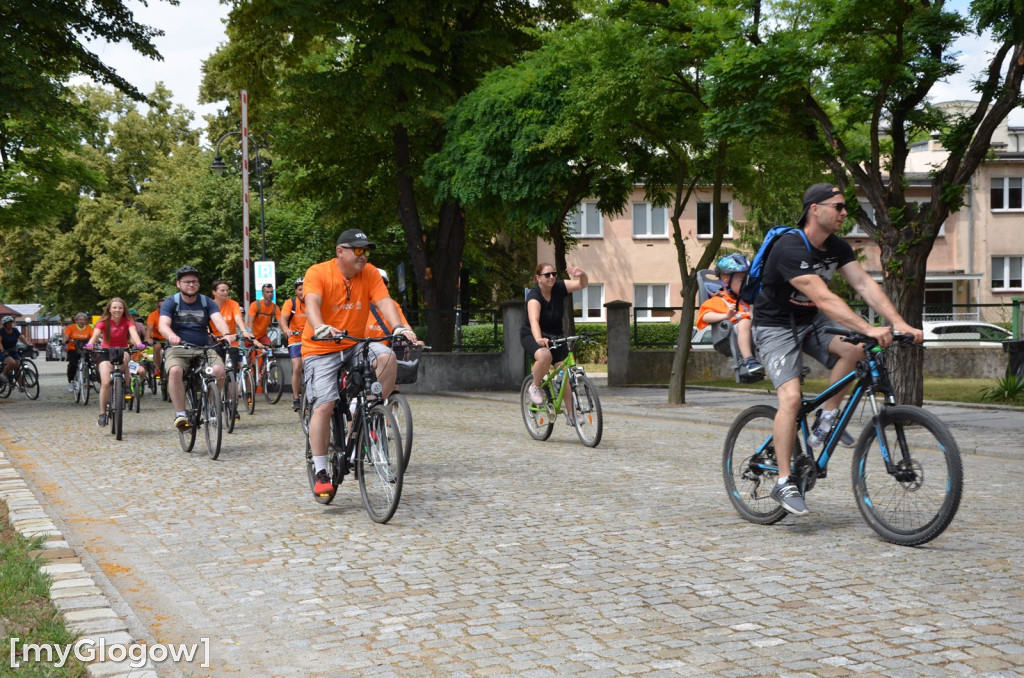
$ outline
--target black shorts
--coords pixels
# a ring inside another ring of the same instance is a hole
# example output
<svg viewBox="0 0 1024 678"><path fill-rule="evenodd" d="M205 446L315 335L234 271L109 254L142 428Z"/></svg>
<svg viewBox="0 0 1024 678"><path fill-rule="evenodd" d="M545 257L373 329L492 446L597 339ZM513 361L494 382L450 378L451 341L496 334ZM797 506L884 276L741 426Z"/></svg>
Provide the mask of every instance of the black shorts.
<svg viewBox="0 0 1024 678"><path fill-rule="evenodd" d="M532 359L536 351L541 347L534 338L531 331L525 327L521 332L521 344L527 352L528 357ZM560 363L568 356L569 350L567 344L563 344L551 350L553 358L553 363Z"/></svg>

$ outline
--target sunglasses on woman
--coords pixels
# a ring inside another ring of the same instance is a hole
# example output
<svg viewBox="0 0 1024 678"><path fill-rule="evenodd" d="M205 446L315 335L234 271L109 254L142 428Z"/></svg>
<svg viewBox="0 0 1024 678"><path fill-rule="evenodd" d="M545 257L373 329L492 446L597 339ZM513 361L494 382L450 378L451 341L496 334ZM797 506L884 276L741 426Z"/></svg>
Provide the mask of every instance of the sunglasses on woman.
<svg viewBox="0 0 1024 678"><path fill-rule="evenodd" d="M557 272L551 271L553 272L548 272L539 274L539 277L549 278L553 278L557 276Z"/></svg>

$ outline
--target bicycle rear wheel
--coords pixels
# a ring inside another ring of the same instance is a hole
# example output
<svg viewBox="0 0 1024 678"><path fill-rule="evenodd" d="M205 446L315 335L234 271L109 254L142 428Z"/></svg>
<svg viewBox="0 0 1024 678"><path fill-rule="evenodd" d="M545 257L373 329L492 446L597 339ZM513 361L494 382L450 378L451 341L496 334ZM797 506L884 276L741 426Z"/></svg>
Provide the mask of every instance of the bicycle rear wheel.
<svg viewBox="0 0 1024 678"><path fill-rule="evenodd" d="M853 488L858 507L869 526L885 540L899 545L912 546L923 544L940 535L955 517L962 496L963 480L961 457L957 444L945 424L929 412L915 406L895 406L886 408L880 415L880 425L865 427L853 457ZM883 451L887 451L895 468L894 474L888 472L883 457Z"/></svg>
<svg viewBox="0 0 1024 678"><path fill-rule="evenodd" d="M233 432L235 425L237 410L237 399L238 395L237 382L234 372L229 370L226 375L223 392L221 398L227 431L229 434Z"/></svg>
<svg viewBox="0 0 1024 678"><path fill-rule="evenodd" d="M221 450L223 427L222 407L220 393L214 382L208 384L202 394L202 422L207 449L211 458L215 460L219 457Z"/></svg>
<svg viewBox="0 0 1024 678"><path fill-rule="evenodd" d="M367 420L361 430L356 464L361 496L365 507L371 519L378 523L387 523L397 510L400 499L403 481L402 462L402 443L398 425L392 413L382 405L376 405L367 412Z"/></svg>
<svg viewBox="0 0 1024 678"><path fill-rule="evenodd" d="M263 391L266 401L271 404L275 404L280 400L283 389L283 381L282 372L280 366L276 360L270 361L268 360L265 368L263 384Z"/></svg>
<svg viewBox="0 0 1024 678"><path fill-rule="evenodd" d="M26 396L31 400L36 400L39 396L39 381L37 368L31 363L26 363L22 369L22 378Z"/></svg>
<svg viewBox="0 0 1024 678"><path fill-rule="evenodd" d="M581 374L569 377L573 380L573 408L574 426L581 441L586 447L595 447L600 443L603 431L603 419L600 401L595 386L587 377Z"/></svg>
<svg viewBox="0 0 1024 678"><path fill-rule="evenodd" d="M403 445L402 473L407 470L411 454L413 434L413 421L411 409L407 397L400 393L392 393L384 403L387 408L391 411L399 427L399 431Z"/></svg>
<svg viewBox="0 0 1024 678"><path fill-rule="evenodd" d="M188 453L192 452L195 442L199 417L199 397L193 385L186 382L185 386L186 410L186 418L189 426L184 430L179 430L179 439L180 445L184 452Z"/></svg>
<svg viewBox="0 0 1024 678"><path fill-rule="evenodd" d="M730 500L740 516L751 522L759 524L773 524L785 517L786 511L769 495L778 477L773 443L768 442L772 434L776 408L765 405L758 405L745 410L736 418L727 434L723 450L723 474L726 490ZM798 442L794 447L794 457L798 451Z"/></svg>
<svg viewBox="0 0 1024 678"><path fill-rule="evenodd" d="M543 441L549 438L553 429L553 417L549 411L547 403L535 406L530 397L529 388L533 381L532 376L526 376L521 388L521 411L527 429L532 438Z"/></svg>
<svg viewBox="0 0 1024 678"><path fill-rule="evenodd" d="M326 505L332 502L343 479L344 473L344 450L343 446L344 430L343 419L340 424L337 419L340 415L336 406L331 415L329 440L327 452L328 466L328 473L331 477L333 482L333 490L329 493L318 495L314 494L314 499L319 503ZM305 449L307 473L311 492L315 484L315 466L313 460L308 431L309 420L307 416L304 426L306 432L305 439ZM311 415L312 409L307 407L303 409L304 414Z"/></svg>
<svg viewBox="0 0 1024 678"><path fill-rule="evenodd" d="M125 402L124 387L124 383L121 379L115 378L111 378L112 431L118 441L122 440L123 432L123 415Z"/></svg>
<svg viewBox="0 0 1024 678"><path fill-rule="evenodd" d="M9 396L13 388L6 374L0 374L0 398L5 398Z"/></svg>

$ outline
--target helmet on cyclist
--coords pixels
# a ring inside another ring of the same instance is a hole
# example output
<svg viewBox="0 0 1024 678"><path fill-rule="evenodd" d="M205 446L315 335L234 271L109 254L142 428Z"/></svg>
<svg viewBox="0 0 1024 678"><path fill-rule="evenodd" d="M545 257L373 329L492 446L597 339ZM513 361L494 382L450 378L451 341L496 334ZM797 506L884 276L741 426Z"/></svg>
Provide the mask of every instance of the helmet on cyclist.
<svg viewBox="0 0 1024 678"><path fill-rule="evenodd" d="M304 278L303 277L298 277L295 281L294 283L294 287L297 287L303 284L304 280Z"/></svg>
<svg viewBox="0 0 1024 678"><path fill-rule="evenodd" d="M386 285L389 284L389 278L387 272L383 269L378 269L378 271Z"/></svg>
<svg viewBox="0 0 1024 678"><path fill-rule="evenodd" d="M137 310L133 308L128 311L129 315L137 317L139 314Z"/></svg>
<svg viewBox="0 0 1024 678"><path fill-rule="evenodd" d="M748 260L742 254L736 253L732 253L721 258L716 262L715 269L716 273L720 276L731 276L732 274L739 273L745 274L749 273L750 267Z"/></svg>
<svg viewBox="0 0 1024 678"><path fill-rule="evenodd" d="M200 278L198 269L193 266L189 265L185 265L178 269L176 276L176 280L179 281L183 277L189 274L193 274Z"/></svg>
<svg viewBox="0 0 1024 678"><path fill-rule="evenodd" d="M10 315L6 315L0 320L0 324L14 323L14 317Z"/></svg>

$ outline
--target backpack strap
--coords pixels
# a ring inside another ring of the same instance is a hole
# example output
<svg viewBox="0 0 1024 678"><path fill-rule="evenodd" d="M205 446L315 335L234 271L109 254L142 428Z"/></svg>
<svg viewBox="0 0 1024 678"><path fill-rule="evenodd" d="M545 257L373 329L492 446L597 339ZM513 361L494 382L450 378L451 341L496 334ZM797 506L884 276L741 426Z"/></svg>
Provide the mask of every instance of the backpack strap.
<svg viewBox="0 0 1024 678"><path fill-rule="evenodd" d="M376 304L371 302L370 308L371 312L381 328L389 335L392 331L382 317L378 309Z"/></svg>

